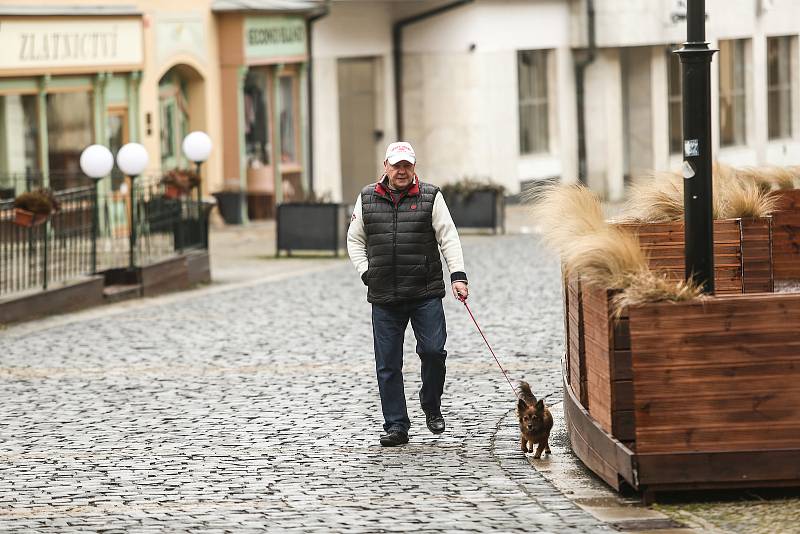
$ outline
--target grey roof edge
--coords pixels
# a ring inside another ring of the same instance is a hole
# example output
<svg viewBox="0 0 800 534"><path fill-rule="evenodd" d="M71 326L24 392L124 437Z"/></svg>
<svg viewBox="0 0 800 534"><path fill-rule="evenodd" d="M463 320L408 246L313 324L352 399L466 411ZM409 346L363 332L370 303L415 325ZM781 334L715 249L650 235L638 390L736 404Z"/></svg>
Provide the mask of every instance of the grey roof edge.
<svg viewBox="0 0 800 534"><path fill-rule="evenodd" d="M319 10L327 4L327 0L214 0L211 5L211 11L215 13L238 12L255 12L259 11L272 12L305 13Z"/></svg>
<svg viewBox="0 0 800 534"><path fill-rule="evenodd" d="M123 5L38 5L34 6L28 5L0 5L0 16L133 16L139 16L143 14L135 5Z"/></svg>

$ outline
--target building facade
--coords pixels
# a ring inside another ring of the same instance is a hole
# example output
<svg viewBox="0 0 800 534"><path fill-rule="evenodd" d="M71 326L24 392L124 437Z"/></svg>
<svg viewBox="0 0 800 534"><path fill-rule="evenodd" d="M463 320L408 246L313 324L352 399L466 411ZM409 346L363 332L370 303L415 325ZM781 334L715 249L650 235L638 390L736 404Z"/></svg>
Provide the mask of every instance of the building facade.
<svg viewBox="0 0 800 534"><path fill-rule="evenodd" d="M468 178L490 179L514 194L543 180L584 181L608 199L621 200L628 180L647 171L677 168L682 158L680 63L673 51L686 39L685 0L634 2L624 0L472 0L443 11L438 9L453 2L414 2L404 6L385 2L332 2L329 15L313 26L314 100L314 130L327 132L313 143L315 185L348 203L356 190L379 172L380 146L398 135L413 143L419 155L419 174L437 184ZM735 165L799 163L798 35L800 31L800 4L791 0L707 0L707 37L717 52L712 65L712 119L715 157ZM360 81L353 81L352 69L359 69ZM394 66L399 47L402 68ZM401 40L394 40L399 25Z"/></svg>
<svg viewBox="0 0 800 534"><path fill-rule="evenodd" d="M87 144L100 143L115 149L129 141L141 142L149 150L151 173L189 165L181 153L181 140L191 130L205 130L216 146L203 170L203 191L248 190L254 207L299 197L306 189L350 204L361 187L379 176L385 145L400 138L413 142L419 156L418 174L437 185L468 178L496 181L513 194L545 180L584 181L608 199L621 199L628 179L646 170L675 168L681 161L680 65L672 51L686 39L684 0L421 0L417 1L231 0L53 0L29 5L0 0L0 175L77 172L78 154ZM734 165L796 164L800 158L799 58L800 4L793 0L707 0L707 34L712 46L719 49L712 64L712 119L715 156Z"/></svg>

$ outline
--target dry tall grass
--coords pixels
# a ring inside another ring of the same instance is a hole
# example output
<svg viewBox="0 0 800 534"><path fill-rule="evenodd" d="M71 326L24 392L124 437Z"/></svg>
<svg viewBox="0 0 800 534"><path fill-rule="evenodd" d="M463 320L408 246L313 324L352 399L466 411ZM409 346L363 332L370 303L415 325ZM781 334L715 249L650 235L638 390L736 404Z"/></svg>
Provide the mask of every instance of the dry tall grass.
<svg viewBox="0 0 800 534"><path fill-rule="evenodd" d="M700 296L700 290L692 283L668 280L664 274L650 271L647 258L634 235L618 227L609 225L604 221L599 200L591 191L581 186L555 186L547 189L537 196L533 211L542 227L544 242L559 254L568 274L578 274L583 283L602 288L621 290L612 303L615 316L619 315L626 306L649 302L689 300Z"/></svg>
<svg viewBox="0 0 800 534"><path fill-rule="evenodd" d="M776 201L769 193L772 189L789 187L799 174L790 168L766 167L739 169L717 162L712 167L713 215L714 219L749 217L766 217L775 210ZM684 216L683 179L682 174L675 172L653 172L639 177L630 188L629 198L620 217L622 221L647 223L670 222L681 220Z"/></svg>

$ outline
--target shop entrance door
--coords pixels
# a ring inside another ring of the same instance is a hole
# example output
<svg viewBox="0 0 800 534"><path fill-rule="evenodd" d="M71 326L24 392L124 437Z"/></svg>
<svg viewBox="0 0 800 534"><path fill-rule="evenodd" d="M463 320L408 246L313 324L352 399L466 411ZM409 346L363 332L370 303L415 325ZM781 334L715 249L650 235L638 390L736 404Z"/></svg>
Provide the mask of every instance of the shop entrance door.
<svg viewBox="0 0 800 534"><path fill-rule="evenodd" d="M376 120L378 114L376 109L379 102L379 95L376 89L378 68L376 58L338 59L338 74L341 170L343 202L353 203L361 189L367 184L377 180L378 166L377 155L377 144L382 142L383 133L379 130Z"/></svg>

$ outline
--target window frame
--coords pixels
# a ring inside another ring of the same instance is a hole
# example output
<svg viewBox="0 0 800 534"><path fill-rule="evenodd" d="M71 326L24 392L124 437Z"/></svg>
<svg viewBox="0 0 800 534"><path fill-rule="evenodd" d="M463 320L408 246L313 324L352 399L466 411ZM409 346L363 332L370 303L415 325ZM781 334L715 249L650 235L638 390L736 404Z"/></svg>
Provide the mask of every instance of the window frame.
<svg viewBox="0 0 800 534"><path fill-rule="evenodd" d="M518 91L517 100L518 134L519 152L521 156L533 156L547 154L551 152L550 97L549 69L550 59L550 50L546 49L517 50L517 87ZM523 85L525 81L523 74L524 67L528 72L528 80L529 94L523 94ZM527 111L533 119L532 124L524 125L524 119ZM541 73L541 79L535 78L535 71L538 67ZM525 64L523 58L527 56L531 57L531 63ZM537 138L536 132L541 133L541 138ZM530 139L525 137L526 133L530 135Z"/></svg>
<svg viewBox="0 0 800 534"><path fill-rule="evenodd" d="M719 90L718 104L719 108L719 140L721 148L742 146L746 146L748 142L748 64L747 59L748 39L728 39L719 41L719 66L718 70ZM730 107L731 132L728 138L727 127L722 123L726 115L723 110ZM725 87L724 67L723 62L727 63L728 70L732 83L731 88Z"/></svg>

